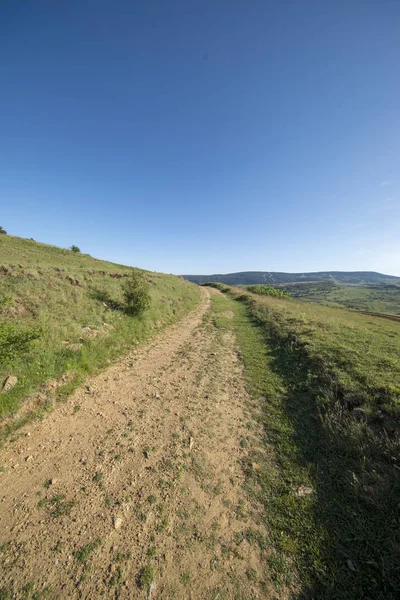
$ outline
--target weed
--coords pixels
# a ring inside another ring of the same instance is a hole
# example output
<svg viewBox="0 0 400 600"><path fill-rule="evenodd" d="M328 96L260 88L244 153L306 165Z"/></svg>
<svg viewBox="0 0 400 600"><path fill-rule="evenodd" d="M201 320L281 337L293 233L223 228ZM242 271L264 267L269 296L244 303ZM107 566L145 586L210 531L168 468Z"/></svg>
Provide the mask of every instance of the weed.
<svg viewBox="0 0 400 600"><path fill-rule="evenodd" d="M169 523L168 518L165 517L158 523L156 529L158 533L164 532L167 528Z"/></svg>
<svg viewBox="0 0 400 600"><path fill-rule="evenodd" d="M118 566L113 574L110 578L108 582L109 587L114 587L121 584L123 581L122 570L120 566Z"/></svg>
<svg viewBox="0 0 400 600"><path fill-rule="evenodd" d="M186 586L189 585L189 584L191 580L190 573L186 572L183 572L180 576L180 577L182 584Z"/></svg>
<svg viewBox="0 0 400 600"><path fill-rule="evenodd" d="M115 557L115 562L124 562L131 559L132 557L132 553L130 552L126 553L117 553Z"/></svg>
<svg viewBox="0 0 400 600"><path fill-rule="evenodd" d="M151 505L155 504L157 500L157 497L156 496L152 494L153 495L149 495L147 499L148 503Z"/></svg>
<svg viewBox="0 0 400 600"><path fill-rule="evenodd" d="M101 472L97 472L92 478L92 481L95 483L100 483L102 480L104 476L105 475Z"/></svg>
<svg viewBox="0 0 400 600"><path fill-rule="evenodd" d="M70 515L72 509L75 505L75 501L65 501L65 494L58 494L50 498L44 498L38 502L38 508L47 507L51 516L55 518L61 516L66 516Z"/></svg>
<svg viewBox="0 0 400 600"><path fill-rule="evenodd" d="M53 552L56 553L60 553L63 551L64 545L65 544L60 541L59 540L53 548L51 548L52 553Z"/></svg>
<svg viewBox="0 0 400 600"><path fill-rule="evenodd" d="M249 568L247 569L246 569L245 573L249 581L255 582L257 578L257 575L254 569L250 568Z"/></svg>
<svg viewBox="0 0 400 600"><path fill-rule="evenodd" d="M143 589L147 590L152 583L154 582L156 574L155 568L152 566L148 565L144 567L143 567L139 574L138 579L138 586Z"/></svg>
<svg viewBox="0 0 400 600"><path fill-rule="evenodd" d="M101 546L103 542L100 538L95 541L87 544L83 546L78 550L74 552L74 556L78 563L85 567L89 558L96 549Z"/></svg>

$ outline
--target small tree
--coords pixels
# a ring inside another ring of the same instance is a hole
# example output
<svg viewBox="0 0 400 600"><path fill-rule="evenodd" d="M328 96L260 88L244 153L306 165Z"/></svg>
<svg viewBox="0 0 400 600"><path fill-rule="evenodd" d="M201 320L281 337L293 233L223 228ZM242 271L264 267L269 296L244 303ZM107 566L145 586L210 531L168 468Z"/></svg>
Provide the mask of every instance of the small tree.
<svg viewBox="0 0 400 600"><path fill-rule="evenodd" d="M80 253L81 252L80 248L75 245L72 245L70 248L71 251L76 253Z"/></svg>
<svg viewBox="0 0 400 600"><path fill-rule="evenodd" d="M149 290L149 286L144 277L143 274L137 271L132 271L130 276L123 284L123 294L127 310L131 314L138 315L148 308L151 302Z"/></svg>
<svg viewBox="0 0 400 600"><path fill-rule="evenodd" d="M7 232L1 225L0 227L0 234L5 235L7 234Z"/></svg>

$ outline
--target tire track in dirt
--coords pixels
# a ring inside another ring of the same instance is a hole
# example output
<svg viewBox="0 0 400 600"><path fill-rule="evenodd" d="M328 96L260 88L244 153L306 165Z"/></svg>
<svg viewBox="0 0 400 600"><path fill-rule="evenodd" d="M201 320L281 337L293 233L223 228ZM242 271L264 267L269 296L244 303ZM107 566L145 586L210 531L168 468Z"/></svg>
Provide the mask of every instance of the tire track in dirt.
<svg viewBox="0 0 400 600"><path fill-rule="evenodd" d="M10 598L147 598L181 599L266 598L270 595L260 590L256 581L262 580L262 558L258 547L247 542L245 532L248 526L255 527L256 516L243 491L244 474L240 464L245 458L245 449L241 447L241 436L246 434L246 410L250 400L245 389L241 364L238 360L233 333L217 331L210 314L210 294L219 292L202 288L201 302L194 311L146 345L100 375L93 377L62 406L43 420L25 427L17 441L7 443L1 452L0 537L1 585Z"/></svg>

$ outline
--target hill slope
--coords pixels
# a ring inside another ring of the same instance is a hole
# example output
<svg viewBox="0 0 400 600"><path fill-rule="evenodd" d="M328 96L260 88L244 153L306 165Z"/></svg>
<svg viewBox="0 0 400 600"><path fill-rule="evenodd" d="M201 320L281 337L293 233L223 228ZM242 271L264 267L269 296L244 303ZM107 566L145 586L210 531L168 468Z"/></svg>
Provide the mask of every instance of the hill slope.
<svg viewBox="0 0 400 600"><path fill-rule="evenodd" d="M140 317L129 316L124 308L122 282L132 272L131 268L95 259L90 256L11 236L0 236L0 418L16 412L21 405L22 400L31 394L31 402L24 403L24 407L29 409L48 403L51 397L68 393L83 380L85 375L95 371L122 354L127 353L132 346L149 337L155 330L177 319L195 305L200 295L197 287L176 276L144 272L151 294L151 307ZM9 392L1 391L5 380L10 375L17 377L17 383Z"/></svg>
<svg viewBox="0 0 400 600"><path fill-rule="evenodd" d="M185 279L198 284L209 282L220 282L228 285L277 284L297 282L324 281L330 281L338 283L358 284L400 283L400 277L396 277L368 271L345 272L339 271L296 273L251 271L226 274L200 275L182 275Z"/></svg>

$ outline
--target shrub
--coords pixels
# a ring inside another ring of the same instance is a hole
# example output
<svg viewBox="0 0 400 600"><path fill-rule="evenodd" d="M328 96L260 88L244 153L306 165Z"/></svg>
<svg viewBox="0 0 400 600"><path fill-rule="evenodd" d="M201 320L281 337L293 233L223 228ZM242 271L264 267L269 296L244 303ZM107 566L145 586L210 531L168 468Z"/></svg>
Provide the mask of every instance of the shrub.
<svg viewBox="0 0 400 600"><path fill-rule="evenodd" d="M226 293L230 291L231 287L222 283L216 282L206 282L201 284L202 286L211 287L217 289L223 293Z"/></svg>
<svg viewBox="0 0 400 600"><path fill-rule="evenodd" d="M260 295L265 295L280 298L289 298L290 296L285 290L273 288L265 285L250 285L245 288L251 292Z"/></svg>
<svg viewBox="0 0 400 600"><path fill-rule="evenodd" d="M0 234L6 235L7 233L7 232L1 225L0 227Z"/></svg>
<svg viewBox="0 0 400 600"><path fill-rule="evenodd" d="M76 253L80 253L81 252L80 248L75 245L72 245L70 248L71 251Z"/></svg>
<svg viewBox="0 0 400 600"><path fill-rule="evenodd" d="M137 271L132 271L131 275L123 284L123 294L126 305L127 312L131 314L138 315L148 308L150 304L149 284L145 280L143 274Z"/></svg>
<svg viewBox="0 0 400 600"><path fill-rule="evenodd" d="M154 581L156 572L154 566L150 566L146 565L140 572L138 578L138 584L140 588L145 589L149 588L153 583Z"/></svg>

